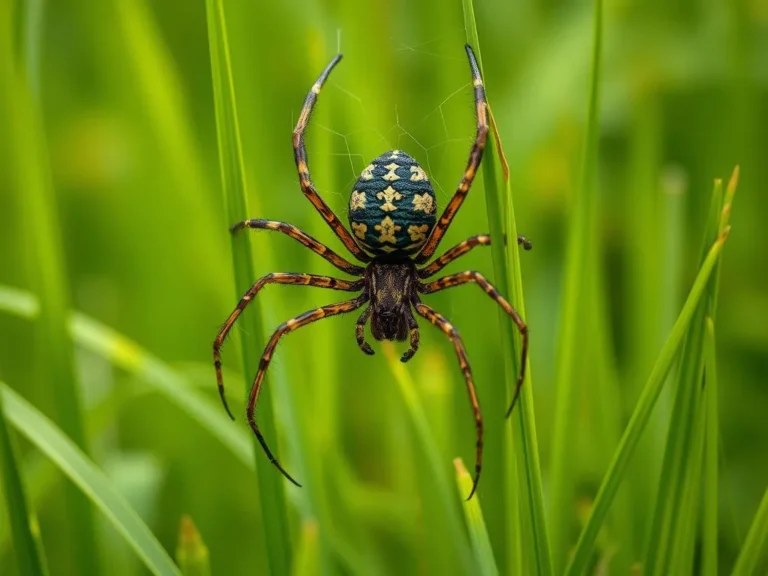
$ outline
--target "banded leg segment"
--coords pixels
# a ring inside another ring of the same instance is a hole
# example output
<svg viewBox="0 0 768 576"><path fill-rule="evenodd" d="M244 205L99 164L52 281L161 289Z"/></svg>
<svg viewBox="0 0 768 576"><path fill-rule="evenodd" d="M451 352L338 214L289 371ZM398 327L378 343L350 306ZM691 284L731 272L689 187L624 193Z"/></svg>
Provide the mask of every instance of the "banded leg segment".
<svg viewBox="0 0 768 576"><path fill-rule="evenodd" d="M462 256L477 246L486 246L491 244L491 237L488 235L476 235L454 246L426 267L418 271L419 278L427 278L437 273L453 261Z"/></svg>
<svg viewBox="0 0 768 576"><path fill-rule="evenodd" d="M450 263L468 252L477 246L486 246L491 244L491 237L488 235L476 235L454 246L430 264L418 272L419 278L427 278L437 273ZM518 235L517 240L517 244L522 245L525 250L529 250L533 247L526 237Z"/></svg>
<svg viewBox="0 0 768 576"><path fill-rule="evenodd" d="M306 98L298 121L293 133L293 143L295 162L297 167L301 189L304 194L322 216L349 251L362 262L369 262L372 258L361 249L333 211L320 196L312 184L308 167L307 155L304 140L304 133L308 124L312 111L322 87L330 73L343 56L339 53L327 66L310 90Z"/></svg>
<svg viewBox="0 0 768 576"><path fill-rule="evenodd" d="M452 221L462 204L473 182L486 145L489 128L487 106L484 85L476 58L470 46L466 45L466 50L473 80L477 118L477 128L475 141L471 150L468 163L461 181L456 191L420 252L415 258L416 264L423 264L433 255Z"/></svg>
<svg viewBox="0 0 768 576"><path fill-rule="evenodd" d="M470 366L462 340L458 332L446 318L427 305L418 301L413 303L417 313L442 330L453 344L466 382L466 386L473 412L476 426L476 451L475 474L472 489L467 499L471 499L477 488L482 467L483 445L483 420Z"/></svg>
<svg viewBox="0 0 768 576"><path fill-rule="evenodd" d="M374 355L374 352L370 345L365 340L365 326L372 314L373 308L370 306L365 309L358 319L356 325L356 340L359 347L366 355Z"/></svg>
<svg viewBox="0 0 768 576"><path fill-rule="evenodd" d="M263 287L267 284L285 284L306 285L327 288L344 291L357 291L362 289L365 281L361 280L352 282L335 278L317 275L293 273L271 273L259 279L245 294L228 318L219 332L213 344L213 353L218 389L222 402L230 417L234 420L234 416L227 404L221 368L221 348L227 336L238 317Z"/></svg>
<svg viewBox="0 0 768 576"><path fill-rule="evenodd" d="M520 332L522 341L521 362L520 371L511 403L506 414L509 417L519 397L520 391L525 378L528 350L528 331L526 325L513 307L503 298L492 284L486 280L482 274L474 271L467 271L441 278L432 282L420 285L420 290L426 294L473 282L482 288L493 300L499 304L512 319Z"/></svg>
<svg viewBox="0 0 768 576"><path fill-rule="evenodd" d="M262 448L272 464L289 480L297 486L302 486L287 473L270 451L256 422L255 415L256 406L265 374L279 340L285 335L301 327L326 317L338 315L355 310L367 302L368 298L367 294L363 294L352 300L326 306L306 312L281 324L272 335L265 349L261 358L258 371L254 379L250 392L247 410L247 419Z"/></svg>
<svg viewBox="0 0 768 576"><path fill-rule="evenodd" d="M419 347L420 337L418 325L414 317L409 314L408 321L408 325L410 336L410 347L402 356L400 361L404 363L410 360L418 350Z"/></svg>
<svg viewBox="0 0 768 576"><path fill-rule="evenodd" d="M245 228L270 230L280 232L296 240L300 243L325 259L340 270L355 276L362 276L364 273L364 268L351 263L317 240L297 227L293 225L283 222L260 219L252 219L241 221L230 227L230 232L235 233Z"/></svg>

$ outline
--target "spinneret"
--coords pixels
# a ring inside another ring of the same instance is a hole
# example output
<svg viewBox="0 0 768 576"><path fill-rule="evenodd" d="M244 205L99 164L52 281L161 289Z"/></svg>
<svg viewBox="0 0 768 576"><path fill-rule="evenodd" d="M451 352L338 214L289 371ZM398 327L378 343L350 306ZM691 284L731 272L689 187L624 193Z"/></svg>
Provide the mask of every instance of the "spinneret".
<svg viewBox="0 0 768 576"><path fill-rule="evenodd" d="M344 272L360 278L353 281L309 274L273 273L263 277L244 295L219 332L213 344L214 363L219 392L226 411L232 416L226 401L221 366L221 348L235 321L266 284L287 284L311 286L358 293L355 298L308 311L281 324L272 335L264 351L248 397L247 420L269 460L289 480L299 486L271 453L256 421L256 405L266 372L279 341L283 336L312 322L364 308L356 323L356 341L365 354L375 353L365 339L365 325L370 321L372 335L378 340L410 341L410 346L400 359L405 363L416 354L419 344L419 331L414 312L441 330L454 346L470 400L476 427L476 449L475 474L470 499L477 488L482 467L483 445L483 420L466 351L457 329L443 316L421 301L421 296L468 283L475 283L508 314L519 329L522 339L519 375L507 417L515 406L524 380L527 360L528 338L526 325L513 308L481 274L471 271L451 275L426 283L421 282L475 247L489 245L492 239L486 235L475 236L456 245L429 264L422 267L433 255L470 189L483 155L488 133L488 113L483 83L477 62L471 48L466 45L473 81L477 119L477 132L462 179L439 219L434 192L425 172L412 157L397 149L383 154L364 169L350 196L349 211L350 233L317 192L311 181L304 141L304 133L322 86L342 55L336 55L309 91L293 135L294 156L302 192L347 248L365 267L351 263L320 242L290 224L268 220L247 220L230 227L233 233L245 228L278 231L296 240ZM528 239L518 236L518 243L530 250Z"/></svg>
<svg viewBox="0 0 768 576"><path fill-rule="evenodd" d="M357 242L365 250L377 256L396 258L407 257L419 252L435 225L437 208L435 195L427 174L411 156L399 150L393 150L381 155L365 168L353 188L349 205L349 221Z"/></svg>

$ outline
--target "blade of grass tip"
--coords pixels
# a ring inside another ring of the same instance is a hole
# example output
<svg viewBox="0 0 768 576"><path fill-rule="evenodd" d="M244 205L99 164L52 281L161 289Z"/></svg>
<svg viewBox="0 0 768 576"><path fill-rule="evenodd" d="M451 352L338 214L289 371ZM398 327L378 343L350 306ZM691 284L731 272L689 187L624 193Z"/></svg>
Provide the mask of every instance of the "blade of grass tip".
<svg viewBox="0 0 768 576"><path fill-rule="evenodd" d="M413 381L392 345L385 342L382 347L389 366L404 400L425 458L431 471L431 478L434 483L437 498L441 500L446 522L453 541L451 545L456 552L462 564L464 573L471 574L475 573L477 567L472 560L472 556L465 535L453 492L450 487L446 466L441 463L441 456L436 442L430 428ZM466 494L461 496L466 499Z"/></svg>
<svg viewBox="0 0 768 576"><path fill-rule="evenodd" d="M245 175L223 4L222 0L206 0L206 7L220 164L226 216L232 224L247 218ZM267 553L272 574L286 574L292 556L283 487L284 479L271 465L254 441L255 457L257 461L259 492ZM264 349L262 314L252 314L241 319L244 324L241 341L241 347L246 376L247 390L251 383L248 379L257 373L258 364L251 351ZM253 261L247 234L238 234L232 238L233 265L235 278L236 298L240 298L254 280ZM277 440L273 406L267 397L267 401L262 401L259 412L260 426L266 438L271 440L274 450ZM260 303L252 303L259 311Z"/></svg>
<svg viewBox="0 0 768 576"><path fill-rule="evenodd" d="M508 523L505 547L508 551L505 564L522 567L524 563L521 539L531 544L524 546L525 551L533 549L537 574L548 574L552 572L549 539L544 511L544 502L532 395L526 392L532 386L530 366L526 366L527 375L519 401L518 433L511 439L509 435L503 434L503 456L508 463L505 470L507 477L504 481L504 509ZM484 177L489 225L492 238L498 239L491 246L496 280L502 293L507 294L521 316L525 318L521 275L516 240L517 236L508 167L495 121L489 107L491 129L488 148L498 154L498 159L492 152L485 154ZM522 343L511 319L499 310L503 350L511 350L512 354L504 354L505 381L512 383L512 389L508 386L498 387L500 395L495 401L502 401L505 406L510 406L520 367L519 360ZM468 43L476 50L479 65L482 71L482 60L472 0L463 0L463 10ZM512 442L518 455L522 455L523 471L525 482L521 482L510 452ZM513 491L515 486L521 486L527 512L522 518L520 512L520 497ZM504 197L499 184L497 161L502 164ZM506 236L506 242L498 241ZM512 267L506 265L511 261Z"/></svg>
<svg viewBox="0 0 768 576"><path fill-rule="evenodd" d="M701 381L704 369L704 345L705 319L714 313L720 263L715 267L707 289L707 296L699 304L686 334L681 355L676 391L670 422L654 512L651 523L645 557L646 564L653 573L669 573L676 555L682 547L686 531L680 528L685 501L684 496L688 489L688 470L693 462L694 433L696 418L696 409L700 407ZM702 261L705 255L707 247L719 234L728 221L731 200L725 206L721 179L717 179L713 188L711 204L702 246Z"/></svg>
<svg viewBox="0 0 768 576"><path fill-rule="evenodd" d="M181 374L149 353L133 341L88 316L75 312L70 316L68 327L71 335L77 344L109 361L114 365L137 377L154 388L201 426L207 432L216 439L249 469L255 470L252 446L245 431L233 427L224 411L205 400ZM39 303L31 293L0 285L0 310L30 319L36 318L39 313Z"/></svg>
<svg viewBox="0 0 768 576"><path fill-rule="evenodd" d="M664 385L666 376L671 367L717 262L727 235L727 227L713 245L700 269L679 315L664 344L628 424L595 499L588 521L581 533L575 549L565 572L566 575L575 576L586 572L593 552L596 539L627 470L627 466L642 435L649 421L652 411Z"/></svg>
<svg viewBox="0 0 768 576"><path fill-rule="evenodd" d="M764 495L748 532L743 546L737 558L734 568L732 572L732 576L748 576L756 574L760 565L761 558L765 556L768 549L768 488Z"/></svg>
<svg viewBox="0 0 768 576"><path fill-rule="evenodd" d="M66 331L66 319L70 303L55 193L50 172L47 144L38 100L29 88L29 74L38 70L26 71L14 60L12 3L5 2L0 10L6 12L0 19L0 36L6 45L0 47L0 121L14 144L11 148L14 184L11 189L17 190L20 210L24 223L18 229L35 230L35 234L26 234L19 244L24 252L29 284L41 299L41 310L38 330L39 354L44 355L35 365L40 374L30 392L33 396L46 400L46 410L54 414L62 429L84 450L88 450L82 414L83 409L75 371L72 344ZM77 573L98 573L98 545L93 517L87 501L68 485L65 489L64 507L72 528L63 538L67 538L71 561L70 568ZM31 43L34 38L42 39L42 33L28 29ZM42 18L30 16L29 20L40 22Z"/></svg>
<svg viewBox="0 0 768 576"><path fill-rule="evenodd" d="M35 576L45 574L44 565L39 552L31 524L31 516L27 503L27 497L23 485L13 440L5 418L3 395L0 393L0 463L5 491L7 509L11 527L14 554L19 572L22 576Z"/></svg>
<svg viewBox="0 0 768 576"><path fill-rule="evenodd" d="M317 522L312 520L307 520L302 525L300 539L294 560L292 574L295 576L314 576L321 573L319 558L320 552L318 528Z"/></svg>
<svg viewBox="0 0 768 576"><path fill-rule="evenodd" d="M180 526L178 543L176 553L176 559L181 572L185 576L210 576L210 565L209 552L198 530L190 516L184 515L181 520Z"/></svg>
<svg viewBox="0 0 768 576"><path fill-rule="evenodd" d="M498 575L498 571L486 528L478 498L474 498L463 503L464 513L469 532L472 545L479 568L479 574L486 575ZM454 463L459 494L468 493L472 490L473 480L466 468L461 458L455 458Z"/></svg>
<svg viewBox="0 0 768 576"><path fill-rule="evenodd" d="M114 489L105 476L85 454L58 428L40 412L5 384L0 382L0 392L3 396L6 417L12 425L50 459L54 462L57 466L105 516L133 549L152 573L160 575L179 575L180 573L166 552L142 520L119 493Z"/></svg>
<svg viewBox="0 0 768 576"><path fill-rule="evenodd" d="M711 317L707 317L705 345L706 349L705 362L706 430L704 473L704 488L702 532L702 557L701 572L702 576L717 576L718 570L718 449L719 427L718 402L718 388L716 364L715 333L714 324Z"/></svg>

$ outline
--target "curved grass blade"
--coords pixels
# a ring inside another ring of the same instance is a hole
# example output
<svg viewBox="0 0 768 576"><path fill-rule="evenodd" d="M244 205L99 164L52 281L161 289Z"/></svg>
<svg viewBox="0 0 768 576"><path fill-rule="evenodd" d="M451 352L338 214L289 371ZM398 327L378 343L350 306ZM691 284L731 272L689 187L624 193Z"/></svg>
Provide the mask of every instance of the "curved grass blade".
<svg viewBox="0 0 768 576"><path fill-rule="evenodd" d="M548 531L544 511L544 500L536 434L530 369L527 373L519 399L517 423L518 433L511 438L506 433L503 437L502 455L508 463L504 482L503 505L509 534L505 535L505 543L510 542L504 564L509 564L508 569L523 562L523 550L532 550L537 574L550 575L552 570ZM488 111L492 128L484 160L483 170L489 225L492 238L498 239L491 244L495 278L501 293L509 295L510 301L525 319L520 269L515 238L517 238L509 175L493 114ZM519 364L521 340L510 318L499 312L503 350L511 350L512 354L504 354L505 382L511 382L514 387L520 368ZM462 0L467 41L473 46L482 71L482 60L472 0ZM512 396L508 386L498 386L499 397L492 398L492 405L510 405ZM518 471L511 459L510 440L522 463L522 477L518 476ZM498 162L502 164L503 186L500 185ZM520 485L522 497L512 489ZM522 539L531 544L521 547ZM506 234L507 242L498 241ZM518 510L526 510L524 515L518 514Z"/></svg>
<svg viewBox="0 0 768 576"><path fill-rule="evenodd" d="M479 567L479 574L484 576L497 575L498 571L480 506L479 498L474 498L463 503L463 507L472 545ZM460 494L469 493L472 489L473 481L461 458L455 458L454 463L456 470L456 480Z"/></svg>
<svg viewBox="0 0 768 576"><path fill-rule="evenodd" d="M133 341L88 316L75 312L69 317L68 328L76 343L108 360L116 366L148 383L184 412L221 443L241 462L251 470L255 470L251 447L246 433L232 426L225 413L205 400L182 375L146 351ZM36 318L40 312L37 299L28 292L0 285L0 310L30 319Z"/></svg>
<svg viewBox="0 0 768 576"><path fill-rule="evenodd" d="M36 334L38 351L36 360L38 376L30 382L35 396L45 403L44 410L54 415L61 428L87 453L88 447L82 412L81 392L75 375L73 347L67 333L66 324L70 295L57 204L50 168L49 151L42 119L40 98L30 88L30 80L39 86L39 79L33 76L40 70L33 61L33 70L25 70L19 61L12 42L15 36L12 2L3 2L0 11L0 122L11 143L11 192L16 195L22 218L20 229L37 231L18 239L18 248L25 256L28 283L41 298L40 323ZM98 545L92 511L81 494L67 486L63 500L66 513L71 519L73 531L61 536L70 550L70 568L79 573L98 573ZM40 15L28 14L28 48L43 36L33 27L41 23Z"/></svg>
<svg viewBox="0 0 768 576"><path fill-rule="evenodd" d="M54 462L60 469L106 517L134 550L151 572L158 575L181 575L167 553L141 519L112 486L104 475L84 453L58 428L33 406L6 385L0 382L0 392L3 396L6 417L11 424Z"/></svg>
<svg viewBox="0 0 768 576"><path fill-rule="evenodd" d="M728 232L727 227L710 249L701 267L683 307L662 349L629 422L595 499L588 521L581 534L570 562L565 571L565 575L574 576L586 573L598 534L626 472L628 463L647 424L681 344L717 262Z"/></svg>
<svg viewBox="0 0 768 576"><path fill-rule="evenodd" d="M731 576L749 576L757 573L757 570L760 566L761 557L765 557L768 546L768 490L766 490L749 530L744 544L739 554Z"/></svg>
<svg viewBox="0 0 768 576"><path fill-rule="evenodd" d="M13 548L19 572L22 576L36 576L46 574L45 565L35 539L30 512L27 503L27 498L23 485L13 440L5 418L3 395L0 393L0 463L5 490L7 507L13 541Z"/></svg>
<svg viewBox="0 0 768 576"><path fill-rule="evenodd" d="M473 561L456 505L456 499L451 488L446 467L441 462L440 450L432 433L412 379L390 342L385 342L382 347L391 370L401 392L415 429L416 434L431 472L438 499L441 500L449 532L453 541L451 545L455 550L462 564L463 572L469 574L476 573L477 567Z"/></svg>

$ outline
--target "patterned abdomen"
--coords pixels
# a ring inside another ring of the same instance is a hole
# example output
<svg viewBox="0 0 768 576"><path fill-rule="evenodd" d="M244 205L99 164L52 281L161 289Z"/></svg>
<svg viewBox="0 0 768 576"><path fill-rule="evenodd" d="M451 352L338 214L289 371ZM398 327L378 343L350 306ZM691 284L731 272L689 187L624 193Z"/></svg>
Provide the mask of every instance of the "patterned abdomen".
<svg viewBox="0 0 768 576"><path fill-rule="evenodd" d="M354 186L349 205L349 220L355 239L362 248L377 256L406 257L418 252L430 234L436 222L436 201L433 189L425 172L413 158L403 152L396 150L380 155L364 170Z"/></svg>

